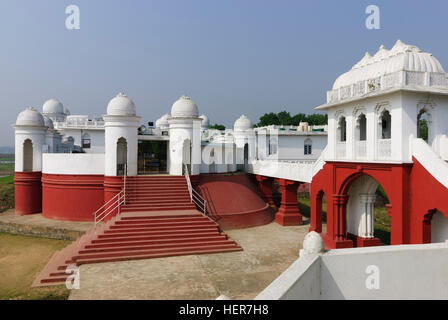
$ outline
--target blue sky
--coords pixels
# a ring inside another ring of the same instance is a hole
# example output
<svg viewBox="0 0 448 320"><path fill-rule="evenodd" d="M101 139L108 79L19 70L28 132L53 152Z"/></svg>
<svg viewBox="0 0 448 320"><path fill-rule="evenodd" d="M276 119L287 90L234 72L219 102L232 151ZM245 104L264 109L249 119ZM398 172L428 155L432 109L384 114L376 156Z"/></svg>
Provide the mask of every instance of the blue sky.
<svg viewBox="0 0 448 320"><path fill-rule="evenodd" d="M11 127L20 111L31 105L41 110L43 102L50 97L57 97L75 114L88 114L92 116L104 114L109 100L122 90L133 99L143 122L151 121L170 111L172 103L185 92L198 104L200 112L208 115L212 123L222 123L229 126L244 112L255 122L265 112L286 110L294 114L299 112L312 113L314 107L324 102L326 93L338 75L350 69L366 52L375 53L382 43L389 49L398 38L434 54L444 66L448 66L448 43L446 39L448 2L444 0L415 1L411 0L366 1L360 0L255 1L243 0L163 0L156 1L132 0L1 0L0 5L0 103L3 113L0 129L0 145L13 145L13 131ZM381 11L381 30L368 30L365 26L365 9L370 4L378 5ZM69 31L65 27L65 8L72 4L78 5L81 13L81 29Z"/></svg>

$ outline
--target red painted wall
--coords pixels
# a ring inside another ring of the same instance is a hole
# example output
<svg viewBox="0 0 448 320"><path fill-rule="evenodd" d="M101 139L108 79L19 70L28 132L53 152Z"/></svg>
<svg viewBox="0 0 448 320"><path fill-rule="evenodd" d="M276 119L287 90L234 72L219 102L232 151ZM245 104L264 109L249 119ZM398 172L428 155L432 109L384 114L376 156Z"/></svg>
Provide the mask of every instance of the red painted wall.
<svg viewBox="0 0 448 320"><path fill-rule="evenodd" d="M42 174L42 198L43 208L42 212L44 217L57 220L78 221L93 221L93 217L92 213L102 206L104 202L104 190L103 185L104 179L104 175L70 175L48 174Z"/></svg>
<svg viewBox="0 0 448 320"><path fill-rule="evenodd" d="M410 178L410 243L416 244L421 243L431 243L431 223L432 215L436 209L442 212L447 219L448 217L448 189L438 181L413 157L413 166Z"/></svg>
<svg viewBox="0 0 448 320"><path fill-rule="evenodd" d="M240 174L236 175L200 175L198 184L198 188L207 202L207 209L210 214L220 217L218 222L223 229L241 228L267 224L273 220L273 214L272 210L269 206L261 197L258 189L253 178L247 174Z"/></svg>
<svg viewBox="0 0 448 320"><path fill-rule="evenodd" d="M42 197L41 172L15 172L14 180L15 186L15 213L19 215L24 215L29 214L38 213L42 212Z"/></svg>

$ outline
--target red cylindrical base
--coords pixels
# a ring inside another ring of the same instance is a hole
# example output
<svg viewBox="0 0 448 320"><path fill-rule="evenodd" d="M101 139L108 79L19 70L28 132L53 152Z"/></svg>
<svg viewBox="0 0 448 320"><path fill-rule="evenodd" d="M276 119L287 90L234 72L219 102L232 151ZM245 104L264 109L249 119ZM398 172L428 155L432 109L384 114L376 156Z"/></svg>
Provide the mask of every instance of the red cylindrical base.
<svg viewBox="0 0 448 320"><path fill-rule="evenodd" d="M24 215L29 214L38 213L42 212L42 195L41 172L15 172L14 182L15 184L15 213L19 215Z"/></svg>
<svg viewBox="0 0 448 320"><path fill-rule="evenodd" d="M94 217L92 214L103 205L104 198L103 183L104 175L74 175L52 174L42 174L43 202L43 216L52 219L70 221L93 221Z"/></svg>

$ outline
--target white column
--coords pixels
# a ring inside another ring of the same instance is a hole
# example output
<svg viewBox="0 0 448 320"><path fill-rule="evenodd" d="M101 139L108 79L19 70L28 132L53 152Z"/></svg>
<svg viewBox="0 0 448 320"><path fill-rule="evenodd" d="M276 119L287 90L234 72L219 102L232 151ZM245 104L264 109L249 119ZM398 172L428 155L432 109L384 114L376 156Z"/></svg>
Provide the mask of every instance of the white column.
<svg viewBox="0 0 448 320"><path fill-rule="evenodd" d="M374 205L376 198L376 194L360 194L360 200L362 205L363 211L361 222L361 226L359 236L365 238L374 238Z"/></svg>

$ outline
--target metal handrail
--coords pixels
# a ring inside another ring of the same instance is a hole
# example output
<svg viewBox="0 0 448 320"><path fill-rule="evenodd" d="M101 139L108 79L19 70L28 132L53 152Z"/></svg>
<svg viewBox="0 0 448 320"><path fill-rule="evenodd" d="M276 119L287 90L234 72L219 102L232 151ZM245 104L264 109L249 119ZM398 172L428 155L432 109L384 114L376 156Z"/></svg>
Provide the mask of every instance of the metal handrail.
<svg viewBox="0 0 448 320"><path fill-rule="evenodd" d="M190 196L191 203L194 203L200 211L207 215L207 210L206 205L207 207L207 201L192 187L190 178L188 168L186 164L184 164L184 175L186 179L187 184Z"/></svg>
<svg viewBox="0 0 448 320"><path fill-rule="evenodd" d="M126 185L127 167L127 163L124 166L124 175L123 179L124 181L122 190L106 202L106 203L93 213L95 226L102 221L108 216L116 209L118 209L118 214L120 214L120 209L122 205L126 203Z"/></svg>

